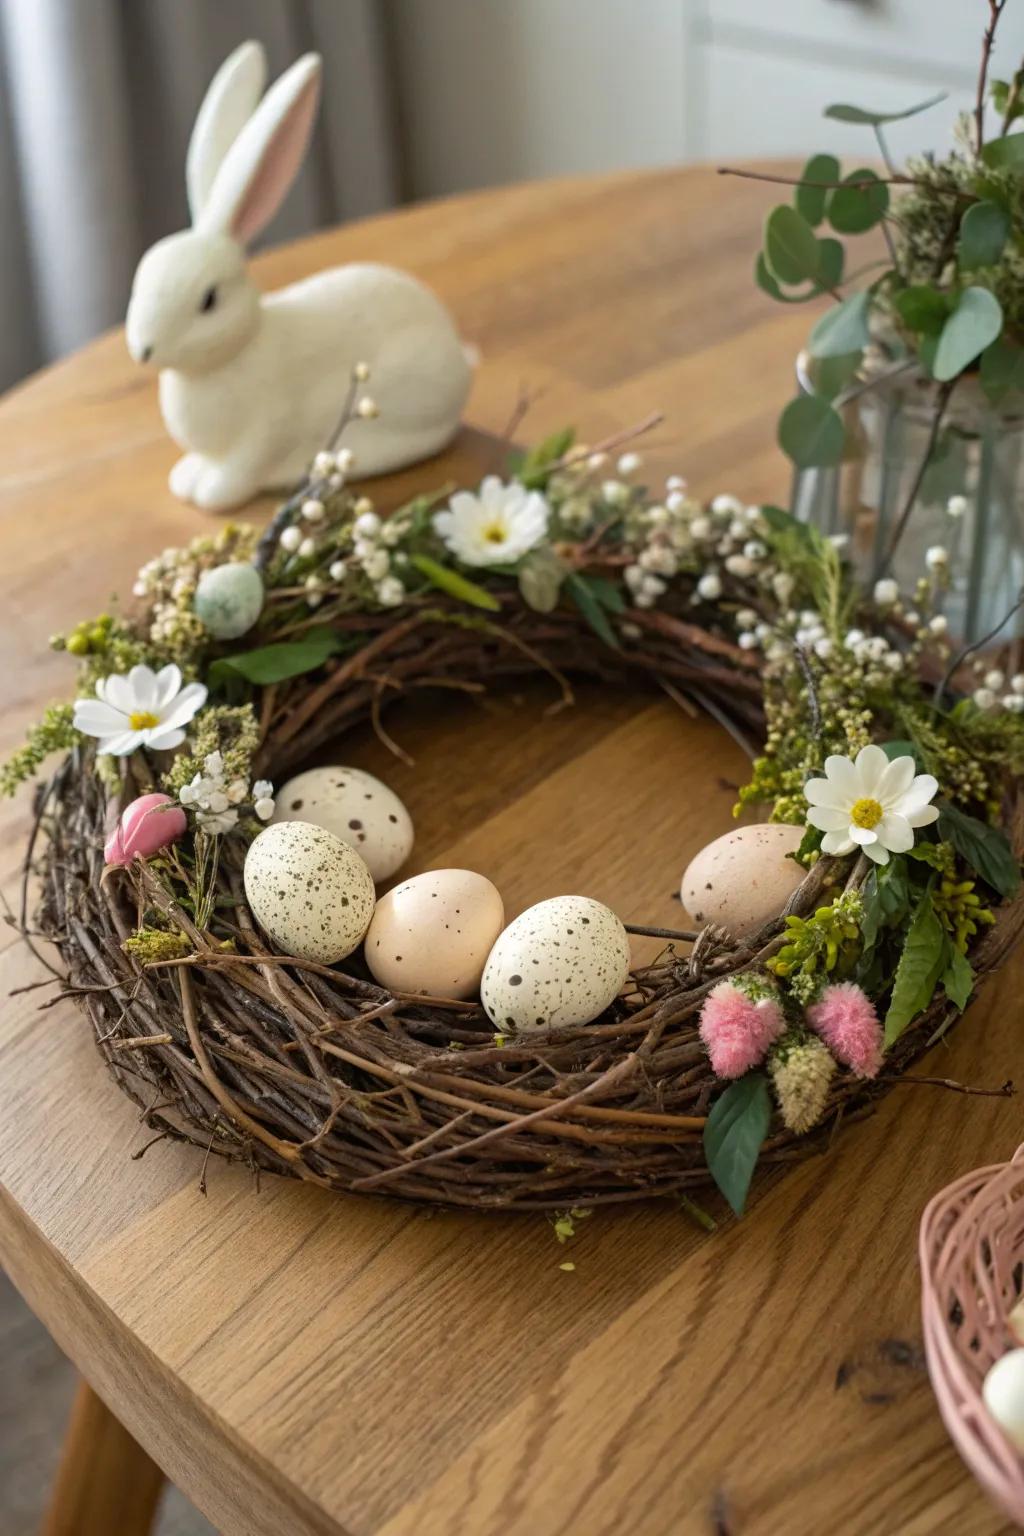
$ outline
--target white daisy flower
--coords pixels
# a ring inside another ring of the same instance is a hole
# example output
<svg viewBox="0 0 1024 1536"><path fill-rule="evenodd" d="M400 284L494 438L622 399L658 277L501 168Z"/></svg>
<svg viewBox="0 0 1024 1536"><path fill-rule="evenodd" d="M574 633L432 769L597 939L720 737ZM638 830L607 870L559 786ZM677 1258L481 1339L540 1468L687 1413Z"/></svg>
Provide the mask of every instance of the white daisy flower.
<svg viewBox="0 0 1024 1536"><path fill-rule="evenodd" d="M454 495L448 507L434 515L434 528L450 550L465 565L482 566L515 562L546 537L550 509L545 497L515 481L505 485L497 476L488 476L483 480L478 494L461 492Z"/></svg>
<svg viewBox="0 0 1024 1536"><path fill-rule="evenodd" d="M881 747L872 744L861 749L855 760L839 755L830 755L825 762L825 778L810 779L803 789L810 806L806 821L824 832L822 852L844 856L857 846L877 864L887 864L891 853L907 852L914 844L914 830L936 821L939 809L929 803L938 790L937 780L930 774L915 774L915 761L909 754L889 760Z"/></svg>
<svg viewBox="0 0 1024 1536"><path fill-rule="evenodd" d="M137 665L126 675L114 675L98 681L95 689L96 697L76 700L74 707L73 723L76 730L100 740L99 754L127 756L143 746L158 750L171 750L185 741L185 727L207 700L207 688L197 682L182 687L182 675L177 665L169 664L156 673L146 665Z"/></svg>

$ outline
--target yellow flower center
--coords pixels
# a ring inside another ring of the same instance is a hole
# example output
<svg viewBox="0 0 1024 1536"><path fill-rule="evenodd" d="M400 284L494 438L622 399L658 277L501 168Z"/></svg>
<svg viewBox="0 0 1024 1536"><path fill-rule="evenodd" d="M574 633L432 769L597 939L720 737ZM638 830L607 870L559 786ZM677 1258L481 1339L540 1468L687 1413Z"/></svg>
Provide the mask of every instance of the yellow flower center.
<svg viewBox="0 0 1024 1536"><path fill-rule="evenodd" d="M495 520L483 528L483 537L486 542L494 544L500 544L506 541L506 530L504 525L500 520Z"/></svg>
<svg viewBox="0 0 1024 1536"><path fill-rule="evenodd" d="M129 723L132 730L137 731L154 728L160 723L157 715L148 711L133 712L129 717Z"/></svg>
<svg viewBox="0 0 1024 1536"><path fill-rule="evenodd" d="M866 829L872 829L883 819L884 811L880 803L872 798L861 798L856 801L852 807L850 814L851 822L859 827Z"/></svg>

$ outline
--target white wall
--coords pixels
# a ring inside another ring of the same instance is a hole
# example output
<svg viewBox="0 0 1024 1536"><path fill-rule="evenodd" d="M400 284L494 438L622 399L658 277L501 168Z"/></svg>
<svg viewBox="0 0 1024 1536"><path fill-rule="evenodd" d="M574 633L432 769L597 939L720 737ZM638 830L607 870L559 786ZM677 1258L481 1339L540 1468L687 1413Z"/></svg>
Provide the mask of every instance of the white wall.
<svg viewBox="0 0 1024 1536"><path fill-rule="evenodd" d="M946 144L955 111L973 106L981 34L988 12L987 0L392 0L393 37L400 82L411 193L419 197L533 177L661 164L688 159L799 156L813 148L869 157L877 153L871 130L823 121L820 110L835 99L892 111L947 89L951 100L887 131L896 154ZM1011 0L1004 14L993 73L1007 75L1024 53L1024 0Z"/></svg>

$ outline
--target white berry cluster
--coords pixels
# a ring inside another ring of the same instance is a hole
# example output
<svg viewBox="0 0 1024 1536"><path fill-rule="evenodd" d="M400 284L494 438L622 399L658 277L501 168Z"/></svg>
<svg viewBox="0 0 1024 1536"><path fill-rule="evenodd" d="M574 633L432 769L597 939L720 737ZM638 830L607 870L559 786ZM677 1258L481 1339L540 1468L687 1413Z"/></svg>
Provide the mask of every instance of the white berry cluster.
<svg viewBox="0 0 1024 1536"><path fill-rule="evenodd" d="M1024 713L1024 673L1017 673L1007 681L1005 672L999 668L983 669L983 663L976 670L979 676L979 685L972 693L973 702L981 709L987 712L1001 708L1015 714Z"/></svg>
<svg viewBox="0 0 1024 1536"><path fill-rule="evenodd" d="M724 494L716 497L707 509L687 495L685 482L676 475L667 480L663 500L651 506L636 508L630 518L627 531L634 558L623 573L636 607L651 608L667 590L669 580L683 569L696 577L693 603L716 602L725 594L727 578L769 586L778 577L777 599L786 601L792 589L792 579L777 569L769 554L759 507L745 506L736 497Z"/></svg>
<svg viewBox="0 0 1024 1536"><path fill-rule="evenodd" d="M257 780L250 786L247 779L241 778L226 782L224 761L220 751L205 756L202 773L197 773L191 781L179 790L179 799L182 805L194 813L199 827L210 835L231 832L236 827L242 809L249 805L259 820L266 822L272 817L274 810L273 787L269 781Z"/></svg>

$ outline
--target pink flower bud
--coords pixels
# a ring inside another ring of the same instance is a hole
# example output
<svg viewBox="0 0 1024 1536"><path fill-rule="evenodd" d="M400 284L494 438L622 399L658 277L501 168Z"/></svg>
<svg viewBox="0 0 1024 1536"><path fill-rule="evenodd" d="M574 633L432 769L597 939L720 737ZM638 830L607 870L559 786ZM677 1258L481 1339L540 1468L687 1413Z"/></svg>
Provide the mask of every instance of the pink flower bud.
<svg viewBox="0 0 1024 1536"><path fill-rule="evenodd" d="M743 974L736 978L718 983L705 998L700 1017L700 1033L716 1076L724 1078L739 1077L762 1061L770 1046L784 1029L784 1019L776 994L764 984Z"/></svg>
<svg viewBox="0 0 1024 1536"><path fill-rule="evenodd" d="M137 856L148 857L173 843L184 834L187 824L186 814L169 795L159 793L152 793L137 798L126 807L105 845L105 861L107 865L126 865Z"/></svg>
<svg viewBox="0 0 1024 1536"><path fill-rule="evenodd" d="M858 1076L865 1078L874 1078L880 1069L883 1055L883 1033L875 1008L864 992L855 984L847 982L826 986L819 1000L807 1010L807 1021L829 1048L834 1057Z"/></svg>

